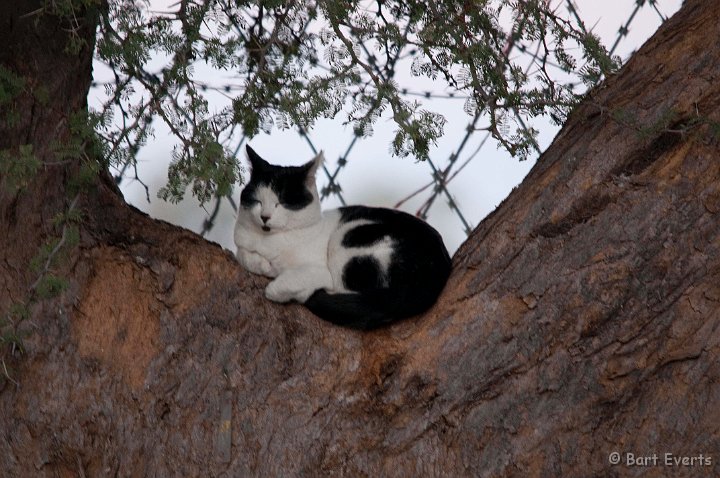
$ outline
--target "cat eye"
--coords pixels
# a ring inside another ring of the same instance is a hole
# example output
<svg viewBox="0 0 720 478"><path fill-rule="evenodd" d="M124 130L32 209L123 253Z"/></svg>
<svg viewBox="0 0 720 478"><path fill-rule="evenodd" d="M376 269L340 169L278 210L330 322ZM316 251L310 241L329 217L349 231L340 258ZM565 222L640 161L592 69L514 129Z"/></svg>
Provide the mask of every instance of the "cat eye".
<svg viewBox="0 0 720 478"><path fill-rule="evenodd" d="M242 201L242 206L247 209L251 208L258 204L261 204L261 201L254 199L247 199Z"/></svg>

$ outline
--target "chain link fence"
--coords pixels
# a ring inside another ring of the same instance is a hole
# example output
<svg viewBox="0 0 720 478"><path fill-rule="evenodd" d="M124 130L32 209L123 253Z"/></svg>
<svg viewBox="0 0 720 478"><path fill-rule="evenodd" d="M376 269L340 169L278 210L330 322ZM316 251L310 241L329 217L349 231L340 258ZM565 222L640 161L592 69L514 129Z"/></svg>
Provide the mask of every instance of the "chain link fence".
<svg viewBox="0 0 720 478"><path fill-rule="evenodd" d="M294 131L306 151L295 149L297 163L306 161L321 149L326 149L326 162L318 179L321 197L327 208L361 202L342 185L363 180L363 188L371 190L381 184L392 189L394 193L377 199L381 206L400 208L427 220L442 232L450 251L454 251L481 219L501 201L503 197L483 198L481 177L487 179L492 161L512 162L516 165L509 177L490 178L490 182L501 182L504 196L521 180L560 126L546 120L529 120L515 111L512 121L524 129L533 128L540 131L539 140L534 144L532 156L521 165L500 148L490 132L477 126L483 119L480 114L469 115L462 113L468 99L443 89L410 87L411 83L402 79L399 84L407 84L402 93L432 107L437 106L460 114L449 115L442 147L437 148L427 161L415 163L407 159L392 159L382 151L386 144L374 148L373 156L385 156L382 161L367 162L368 148L363 150L362 143L375 142L377 137L363 138L352 130L327 133L320 125L312 131L300 130ZM129 201L153 215L190 228L232 250L232 229L240 188L230 197L218 197L203 209L199 209L190 199L174 207L157 199L151 201L151 191L158 188L145 178L143 160L116 171L116 177ZM670 15L679 8L679 0L626 0L613 2L613 10L591 27L609 47L611 55L619 55L623 61ZM539 68L560 68L540 53L539 45L528 42L518 41L508 43L505 54L515 62L525 64L525 74L531 75ZM598 7L591 0L562 0L556 7L559 14L589 20L585 10ZM422 169L426 172L411 182L397 177L397 172L383 173L383 167L389 160L411 165L415 171ZM244 157L244 146L249 139L241 135L230 134L224 145L238 157ZM229 93L238 86L231 84L212 84L208 82L204 87L221 95ZM567 75L564 81L578 93L586 87L579 79ZM265 152L272 163L274 158L270 151L258 150L262 156ZM616 24L614 34L607 33L611 23ZM361 169L367 171L363 179L359 179ZM161 173L154 178L161 183L163 178ZM156 149L149 153L155 155L163 149ZM392 73L399 72L403 69L397 66ZM639 36L630 35L635 29ZM339 153L327 154L330 149ZM359 164L353 171L350 166ZM594 30L603 28L605 33Z"/></svg>

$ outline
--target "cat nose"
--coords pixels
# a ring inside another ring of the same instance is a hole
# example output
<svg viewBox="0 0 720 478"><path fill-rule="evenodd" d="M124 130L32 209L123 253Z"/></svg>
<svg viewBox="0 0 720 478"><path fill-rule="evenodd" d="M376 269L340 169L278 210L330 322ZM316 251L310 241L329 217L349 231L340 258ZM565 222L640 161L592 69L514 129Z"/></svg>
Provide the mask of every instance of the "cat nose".
<svg viewBox="0 0 720 478"><path fill-rule="evenodd" d="M262 216L260 216L264 224L267 223L267 222L270 218L270 216L260 215Z"/></svg>

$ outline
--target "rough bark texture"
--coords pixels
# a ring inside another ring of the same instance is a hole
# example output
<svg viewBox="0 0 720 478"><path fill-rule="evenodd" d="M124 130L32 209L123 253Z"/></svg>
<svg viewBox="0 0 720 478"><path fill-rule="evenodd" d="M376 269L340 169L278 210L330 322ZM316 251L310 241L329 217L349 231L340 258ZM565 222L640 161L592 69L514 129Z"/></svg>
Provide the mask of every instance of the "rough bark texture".
<svg viewBox="0 0 720 478"><path fill-rule="evenodd" d="M26 355L12 361L16 385L6 380L0 395L0 469L5 476L681 476L720 475L720 147L716 122L720 122L720 2L689 0L630 61L582 104L519 188L477 228L454 258L454 272L440 301L426 316L369 334L330 327L298 306L277 306L261 298L266 280L246 274L227 252L189 232L149 218L131 208L103 181L83 198L85 220L81 245L66 263L72 286L61 298L35 305ZM1 219L8 232L2 243L0 310L22 295L32 278L22 269L36 242L27 231L43 232L49 217L32 212L45 201L36 197L48 176L42 174L29 190L1 200ZM657 466L627 467L625 453L659 456ZM690 466L665 466L665 452L678 457L706 457ZM622 464L613 467L607 459L612 451L622 452Z"/></svg>
<svg viewBox="0 0 720 478"><path fill-rule="evenodd" d="M27 267L45 239L58 232L53 220L56 214L65 209L69 202L67 184L77 172L77 163L57 162L52 150L70 138L69 126L73 115L86 109L87 91L91 82L92 49L95 27L94 15L79 19L74 31L87 42L77 55L65 53L70 26L54 17L43 17L37 12L44 2L37 0L18 0L0 5L0 67L23 79L25 87L8 103L0 103L0 151L16 152L20 146L31 145L35 156L49 164L42 168L23 194L16 194L0 179L0 250L3 260L0 264L0 313L6 312L8 302L21 301L37 275Z"/></svg>

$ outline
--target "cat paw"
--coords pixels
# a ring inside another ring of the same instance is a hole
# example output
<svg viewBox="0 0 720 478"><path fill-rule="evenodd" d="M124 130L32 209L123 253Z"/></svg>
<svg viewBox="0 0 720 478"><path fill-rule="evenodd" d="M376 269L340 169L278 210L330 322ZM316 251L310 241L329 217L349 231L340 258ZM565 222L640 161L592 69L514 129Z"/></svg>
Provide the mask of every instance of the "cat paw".
<svg viewBox="0 0 720 478"><path fill-rule="evenodd" d="M270 262L259 254L242 249L239 249L237 253L237 258L243 267L251 273L263 275L269 277L273 277L277 276L277 272Z"/></svg>
<svg viewBox="0 0 720 478"><path fill-rule="evenodd" d="M265 288L265 297L273 302L282 303L286 303L291 301L295 301L303 304L314 291L309 289L299 289L296 287L290 287L281 280L274 280Z"/></svg>
<svg viewBox="0 0 720 478"><path fill-rule="evenodd" d="M278 275L277 272L270 262L261 257L262 261L258 265L259 273L267 277L275 277Z"/></svg>
<svg viewBox="0 0 720 478"><path fill-rule="evenodd" d="M292 292L282 287L282 285L279 281L275 280L268 284L265 290L265 297L270 300L274 302L281 303L286 303L292 300L293 296Z"/></svg>

